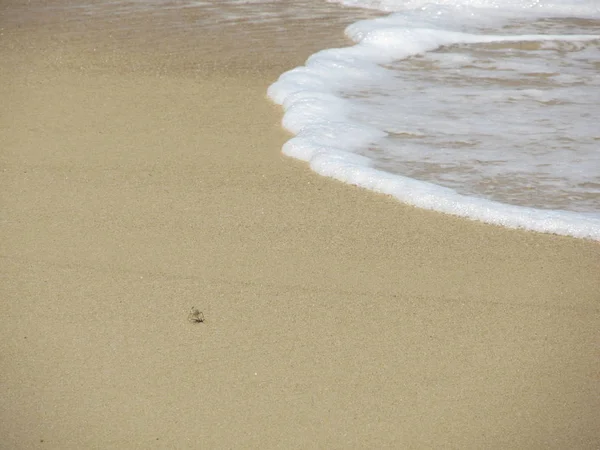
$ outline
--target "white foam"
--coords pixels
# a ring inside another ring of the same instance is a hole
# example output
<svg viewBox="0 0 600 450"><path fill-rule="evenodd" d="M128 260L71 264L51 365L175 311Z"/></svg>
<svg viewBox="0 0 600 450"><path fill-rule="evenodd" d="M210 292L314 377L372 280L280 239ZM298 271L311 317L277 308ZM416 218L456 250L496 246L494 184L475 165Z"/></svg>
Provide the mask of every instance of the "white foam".
<svg viewBox="0 0 600 450"><path fill-rule="evenodd" d="M494 10L498 15L516 12L521 15L528 14L548 16L573 17L595 17L600 14L600 6L596 0L448 0L444 1L420 0L327 0L332 3L339 3L349 6L374 9L389 12L394 12L434 7L438 5L464 9L473 8Z"/></svg>
<svg viewBox="0 0 600 450"><path fill-rule="evenodd" d="M415 95L394 96L396 121L394 126L377 121L378 110L364 106L390 96L390 82L398 83L397 77L385 66L450 45L504 43L547 43L550 47L558 42L579 44L599 40L600 36L589 34L500 34L479 31L482 23L487 26L499 17L506 18L510 11L518 9L558 15L566 11L583 15L600 14L600 6L588 2L534 1L530 2L479 0L453 2L454 9L445 4L437 6L418 1L401 2L387 1L343 2L349 4L405 11L377 19L357 22L345 31L357 44L346 48L324 50L311 56L303 66L285 73L268 89L268 96L285 109L283 126L297 135L286 143L283 150L285 154L308 162L317 173L386 194L412 205L504 226L600 240L600 212L534 208L504 203L475 194L467 195L455 189L381 169L381 163L373 159L372 154L385 150L390 133L405 134L417 139L427 135L425 125L446 137L461 134L458 144L468 146L470 127L460 131L463 122L448 119L431 111L432 104L437 108L444 103L444 97L434 104ZM575 91L530 88L508 91L488 89L485 95L501 102L557 103L582 96ZM590 149L591 167L575 159L562 165L561 172L589 184L597 184L600 161ZM540 60L512 61L494 69L494 74L505 73L507 81L515 74L542 74L549 69ZM439 53L434 56L450 70L468 65L474 58L468 55ZM488 176L493 175L500 157L498 152L470 150L465 153L471 160L488 161ZM429 152L420 145L407 145L399 150L406 160L423 161ZM535 173L541 169L534 156L526 156L518 163L520 174ZM525 136L529 133L544 133L542 127L532 123L513 129ZM452 162L457 153L433 147L439 161ZM460 100L446 101L444 114L461 114ZM570 73L556 74L557 80L577 82L577 71ZM496 8L502 10L496 15L472 8ZM579 126L582 136L594 138L584 124ZM450 182L455 184L464 179L458 174ZM449 99L459 91L447 91ZM464 18L477 19L474 26ZM583 45L582 52L593 52ZM415 83L405 86L415 89ZM465 14L464 5L470 8Z"/></svg>

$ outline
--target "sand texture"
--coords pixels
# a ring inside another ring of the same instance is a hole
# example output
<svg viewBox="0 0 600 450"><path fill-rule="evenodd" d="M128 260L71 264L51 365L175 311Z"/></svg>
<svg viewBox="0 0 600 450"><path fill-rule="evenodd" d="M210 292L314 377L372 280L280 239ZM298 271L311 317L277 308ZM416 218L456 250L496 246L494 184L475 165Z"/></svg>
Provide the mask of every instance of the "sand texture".
<svg viewBox="0 0 600 450"><path fill-rule="evenodd" d="M0 329L0 449L321 448L600 449L600 246L596 242L504 229L408 207L389 198L317 176L302 163L283 157L279 151L288 136L280 127L281 110L266 99L267 85L325 44L305 23L290 23L276 33L251 23L202 34L186 11L173 28L174 15L122 16L104 22L85 16L59 20L50 14L37 16L11 1L3 3L0 42L0 302L2 322ZM329 28L331 46L343 41L342 27ZM193 306L204 314L202 324L187 320Z"/></svg>

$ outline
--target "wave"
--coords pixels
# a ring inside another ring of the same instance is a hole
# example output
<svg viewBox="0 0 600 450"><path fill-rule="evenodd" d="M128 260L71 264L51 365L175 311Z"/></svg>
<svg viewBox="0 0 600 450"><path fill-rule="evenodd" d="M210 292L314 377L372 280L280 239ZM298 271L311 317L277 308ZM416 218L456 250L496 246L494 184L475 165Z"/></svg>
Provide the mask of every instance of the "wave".
<svg viewBox="0 0 600 450"><path fill-rule="evenodd" d="M269 97L284 108L283 126L296 135L284 145L283 151L286 155L307 161L314 172L391 196L411 205L512 228L519 228L589 239L600 240L600 214L542 209L513 205L460 193L447 187L385 171L375 167L371 158L365 156L364 149L376 144L388 135L387 131L352 117L353 104L346 92L368 92L390 76L384 65L438 49L443 46L511 42L580 42L600 40L600 36L591 34L525 34L511 35L488 32L492 23L499 29L499 23L524 11L541 16L573 15L586 16L600 15L600 7L593 2L461 0L433 3L417 0L402 1L386 0L345 0L343 4L398 12L381 18L357 22L346 29L346 35L356 43L350 47L324 50L311 56L304 65L283 74L268 90Z"/></svg>

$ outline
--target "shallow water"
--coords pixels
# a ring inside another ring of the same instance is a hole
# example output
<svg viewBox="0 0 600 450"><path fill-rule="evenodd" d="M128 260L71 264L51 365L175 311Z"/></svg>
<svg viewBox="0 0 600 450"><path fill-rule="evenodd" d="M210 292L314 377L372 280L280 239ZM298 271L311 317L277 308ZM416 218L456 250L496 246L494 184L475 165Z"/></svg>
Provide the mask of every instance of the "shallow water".
<svg viewBox="0 0 600 450"><path fill-rule="evenodd" d="M385 130L390 135L360 153L371 158L376 168L449 187L462 194L479 196L506 203L537 208L560 209L588 213L600 212L600 133L596 121L600 108L600 53L597 40L583 41L539 40L541 41L453 45L387 65L393 79L355 100L361 120ZM546 20L536 23L512 24L501 33L558 35L576 29L570 20ZM576 27L579 34L600 34L600 22L590 21Z"/></svg>
<svg viewBox="0 0 600 450"><path fill-rule="evenodd" d="M397 11L380 19L357 22L345 30L356 43L354 47L326 50L313 55L303 67L287 72L269 90L272 99L285 107L284 126L297 135L283 147L285 154L308 161L316 172L390 195L413 205L507 226L600 239L600 137L594 119L600 112L600 88L597 75L600 64L600 9L592 3L555 0L527 3L497 0L459 0L423 6L423 1L346 2Z"/></svg>

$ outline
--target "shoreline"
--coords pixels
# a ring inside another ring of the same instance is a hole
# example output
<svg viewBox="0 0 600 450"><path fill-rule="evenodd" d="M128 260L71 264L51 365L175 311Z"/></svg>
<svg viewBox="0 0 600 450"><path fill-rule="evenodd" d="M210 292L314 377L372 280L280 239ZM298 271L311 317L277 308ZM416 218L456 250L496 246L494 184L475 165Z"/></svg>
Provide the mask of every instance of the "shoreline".
<svg viewBox="0 0 600 450"><path fill-rule="evenodd" d="M452 43L457 46L468 41L454 42L455 37L440 40L438 49L429 48L428 37L415 38L420 43L405 54L402 38L381 39L377 44L378 29L383 26L381 22L363 20L356 30L353 25L346 29L356 38L356 43L343 48L332 48L312 55L305 64L284 73L268 90L269 98L284 109L283 125L294 135L283 147L283 154L307 163L316 173L381 194L390 195L405 204L489 224L555 235L559 235L600 242L600 212L589 210L578 210L578 201L593 200L592 190L578 197L569 193L577 181L573 179L554 205L543 207L540 187L535 188L542 177L540 172L528 178L526 186L521 188L509 181L495 183L494 177L482 174L476 183L467 177L463 181L471 190L446 183L435 178L444 162L434 156L418 162L418 156L402 156L402 145L406 145L406 154L411 155L411 144L418 145L409 139L395 144L390 143L391 135L386 127L397 127L391 122L381 126L382 106L375 108L370 104L385 104L384 96L375 92L369 102L360 101L364 91L370 89L363 73L372 71L374 76L392 59L392 53L410 67L410 59L419 55L432 54ZM518 163L509 151L505 158L517 167L497 169L496 179L518 178L518 165L522 165L521 172L533 169L524 162ZM421 168L420 176L407 175L402 170L386 169L391 161L419 174L418 165L430 166L429 170ZM390 84L395 76L401 78L411 72L388 70L385 80ZM405 118L406 123L404 134L418 133L418 125ZM454 154L454 164L468 172L468 162ZM516 82L515 88L526 89L536 85L535 80ZM495 36L493 42L510 42L518 37ZM496 193L508 187L513 203ZM422 76L443 77L437 71L429 68ZM478 139L471 133L453 137L458 140ZM515 200L522 191L529 196L524 203ZM386 143L397 152L394 157L386 154ZM585 40L594 35L580 34L569 37ZM420 91L412 101L431 97ZM391 18L389 28L399 32L407 29L401 27L395 28ZM483 46L489 36L479 36L476 40ZM486 185L486 192L473 188L472 184ZM394 104L390 103L385 113L393 115ZM483 87L495 89L494 81L488 81ZM523 159L531 158L531 150L524 150ZM457 168L449 168L450 179L456 175ZM498 166L502 165L502 155L495 155ZM587 173L581 166L579 171L571 168L573 173ZM561 177L556 173L545 173L547 177ZM362 120L371 113L376 119ZM560 160L558 152L552 157ZM594 165L592 155L588 164ZM546 162L540 166L552 166Z"/></svg>
<svg viewBox="0 0 600 450"><path fill-rule="evenodd" d="M600 248L593 242L496 227L406 206L390 198L316 175L304 163L281 156L281 145L290 137L280 126L282 111L266 99L266 88L282 73L300 64L319 44L302 25L293 25L276 36L246 24L244 34L265 44L258 48L229 29L201 44L203 35L171 54L166 50L176 35L158 39L165 19L143 17L134 31L117 31L101 40L82 23L13 29L4 25L0 93L10 114L0 116L2 181L0 198L3 318L0 353L4 361L0 431L9 448L314 448L455 447L468 448L594 448L600 440L597 428L600 312ZM191 323L187 318L193 306L203 313L204 323ZM294 52L269 52L284 42L295 42Z"/></svg>

